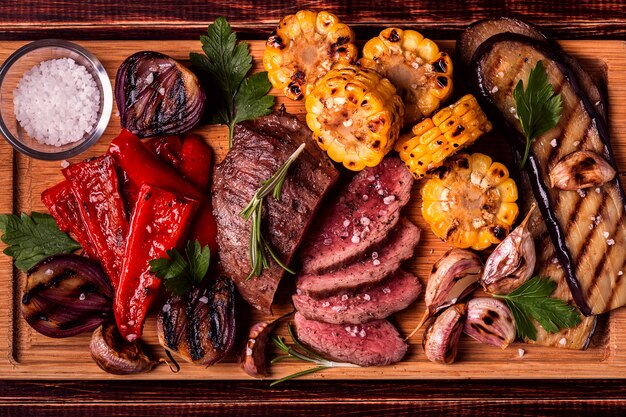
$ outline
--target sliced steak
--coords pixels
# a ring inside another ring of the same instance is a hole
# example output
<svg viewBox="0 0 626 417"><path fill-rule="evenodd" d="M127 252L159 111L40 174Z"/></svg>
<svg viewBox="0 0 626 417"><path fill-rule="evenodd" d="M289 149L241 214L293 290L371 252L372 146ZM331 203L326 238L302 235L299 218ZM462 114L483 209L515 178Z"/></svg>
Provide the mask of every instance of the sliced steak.
<svg viewBox="0 0 626 417"><path fill-rule="evenodd" d="M243 219L239 214L255 194L261 183L273 175L302 142L307 142L306 149L292 166L283 187L280 200L276 201L271 196L265 199L263 206L262 232L277 255L284 263L289 264L324 196L337 179L338 173L330 161L311 140L311 132L293 116L285 114L274 114L237 125L234 135L233 146L223 161L217 166L212 190L214 211L218 225L218 239L222 269L236 284L243 298L253 306L265 312L269 311L276 289L284 271L272 260L270 267L264 270L261 276L245 280L251 270L250 259L250 222Z"/></svg>
<svg viewBox="0 0 626 417"><path fill-rule="evenodd" d="M297 310L308 319L337 324L358 324L365 323L386 318L392 314L406 308L417 299L421 291L422 287L417 277L402 270L398 270L387 278L371 288L354 293L345 293L317 299L302 293L293 296L293 302Z"/></svg>
<svg viewBox="0 0 626 417"><path fill-rule="evenodd" d="M323 273L347 264L386 238L389 232L397 223L401 209L409 200L413 179L411 173L397 157L387 157L378 166L365 169L356 175L347 187L342 190L337 200L324 211L316 221L316 227L307 235L301 251L302 269L303 273Z"/></svg>
<svg viewBox="0 0 626 417"><path fill-rule="evenodd" d="M336 271L320 275L312 274L305 274L298 277L297 284L297 289L305 294L317 297L335 294L340 292L353 291L371 286L376 284L399 268L402 262L412 257L420 236L420 229L408 220L403 217L392 231L389 237L378 250L365 252L360 260Z"/></svg>
<svg viewBox="0 0 626 417"><path fill-rule="evenodd" d="M298 339L326 357L339 361L347 362L362 366L373 366L388 365L400 361L406 353L408 346L402 339L394 326L386 320L377 320L369 323L356 325L346 325L330 324L306 319L301 313L295 313L294 320Z"/></svg>

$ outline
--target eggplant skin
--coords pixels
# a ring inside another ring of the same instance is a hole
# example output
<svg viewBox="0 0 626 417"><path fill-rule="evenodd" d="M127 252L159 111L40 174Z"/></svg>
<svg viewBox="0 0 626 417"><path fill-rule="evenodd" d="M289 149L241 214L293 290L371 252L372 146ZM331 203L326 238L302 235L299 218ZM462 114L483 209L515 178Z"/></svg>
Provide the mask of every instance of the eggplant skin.
<svg viewBox="0 0 626 417"><path fill-rule="evenodd" d="M563 52L543 43L519 34L503 33L491 37L480 45L474 54L469 69L472 85L490 113L505 122L510 131L511 144L519 161L525 139L520 131L519 123L509 109L513 106L512 91L518 79L526 79L526 75L538 60L543 60L552 81L564 99L563 116L555 129L533 140L530 156L525 170L545 223L574 300L584 315L599 314L626 304L626 283L616 271L626 267L626 254L622 249L626 241L626 226L623 222L626 200L618 177L594 191L583 193L557 190L547 187L550 169L565 155L575 151L585 150L599 153L614 167L606 125L603 118L580 85L576 76L568 65ZM611 239L602 236L604 232L610 235ZM550 143L555 137L556 145Z"/></svg>
<svg viewBox="0 0 626 417"><path fill-rule="evenodd" d="M159 342L165 348L179 355L187 361L199 365L209 366L223 359L233 347L235 336L235 288L232 280L226 277L220 277L211 282L207 288L196 288L181 297L173 297L166 302L157 317L157 330Z"/></svg>

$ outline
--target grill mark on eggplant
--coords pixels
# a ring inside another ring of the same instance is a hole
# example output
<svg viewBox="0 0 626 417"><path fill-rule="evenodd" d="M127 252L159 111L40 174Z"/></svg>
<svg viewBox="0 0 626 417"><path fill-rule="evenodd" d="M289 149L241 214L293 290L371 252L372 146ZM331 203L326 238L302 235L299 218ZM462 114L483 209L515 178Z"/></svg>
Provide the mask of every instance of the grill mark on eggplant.
<svg viewBox="0 0 626 417"><path fill-rule="evenodd" d="M595 230L595 226L593 229L590 229L586 236L582 241L582 245L575 263L575 267L577 271L580 264L585 257L587 253L590 246L590 240ZM601 214L607 201L608 193L603 193L602 199L600 204L598 208L595 213L596 219L598 215ZM594 285L598 277L594 276L590 285ZM578 201L582 201L581 197Z"/></svg>

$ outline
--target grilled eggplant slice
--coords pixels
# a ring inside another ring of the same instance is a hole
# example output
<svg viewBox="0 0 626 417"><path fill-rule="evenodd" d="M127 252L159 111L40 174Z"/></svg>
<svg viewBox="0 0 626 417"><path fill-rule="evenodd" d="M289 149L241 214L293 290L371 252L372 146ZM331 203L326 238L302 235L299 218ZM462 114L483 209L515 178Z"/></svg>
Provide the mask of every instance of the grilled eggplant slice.
<svg viewBox="0 0 626 417"><path fill-rule="evenodd" d="M166 302L158 315L157 322L157 330L159 343L170 351L176 353L189 362L200 365L209 366L223 359L233 346L235 335L235 296L234 285L231 280L225 277L219 277L211 283L208 288L197 288L180 297L173 297Z"/></svg>
<svg viewBox="0 0 626 417"><path fill-rule="evenodd" d="M614 167L604 118L600 117L584 90L580 87L576 76L567 64L562 52L542 42L519 34L503 33L490 38L478 47L469 66L473 86L494 113L499 113L512 133L512 146L519 159L525 140L520 132L520 125L511 109L516 109L512 92L518 80L527 80L529 72L539 60L543 61L550 82L563 100L562 118L556 127L533 141L526 172L555 248L555 255L562 267L574 300L584 315L599 314L626 304L626 284L620 273L626 266L626 252L622 249L626 241L626 225L624 221L626 199L618 177L593 191L564 191L550 188L548 174L560 159L572 152L584 150L594 152L602 156Z"/></svg>

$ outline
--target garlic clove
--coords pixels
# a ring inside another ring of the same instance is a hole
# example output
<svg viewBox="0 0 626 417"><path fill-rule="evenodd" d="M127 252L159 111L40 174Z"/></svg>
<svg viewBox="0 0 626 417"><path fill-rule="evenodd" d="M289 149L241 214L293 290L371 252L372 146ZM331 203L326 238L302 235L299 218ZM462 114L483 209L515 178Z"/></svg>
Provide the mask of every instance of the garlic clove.
<svg viewBox="0 0 626 417"><path fill-rule="evenodd" d="M96 329L93 333L90 345L90 350L92 358L100 368L109 373L117 375L137 374L150 371L158 362L152 360L143 352L139 340L132 342L128 342L119 332L115 324L108 321Z"/></svg>
<svg viewBox="0 0 626 417"><path fill-rule="evenodd" d="M597 187L613 179L616 175L616 171L606 159L596 153L588 151L577 151L566 156L558 162L550 172L549 176L551 187L563 190L569 190L573 191L591 187Z"/></svg>
<svg viewBox="0 0 626 417"><path fill-rule="evenodd" d="M423 342L423 346L426 357L433 362L444 364L450 364L454 362L456 358L458 342L462 331L467 309L466 304L455 304L443 311L427 328L424 333Z"/></svg>
<svg viewBox="0 0 626 417"><path fill-rule="evenodd" d="M485 297L471 299L467 305L467 315L464 326L462 331L477 341L481 343L497 346L503 349L515 340L516 334L515 322L511 312L505 302L497 299Z"/></svg>
<svg viewBox="0 0 626 417"><path fill-rule="evenodd" d="M533 237L527 227L527 225L536 206L534 203L526 217L519 226L512 231L494 250L485 263L480 282L486 292L494 294L504 294L509 293L527 281L533 274L536 263L536 250Z"/></svg>
<svg viewBox="0 0 626 417"><path fill-rule="evenodd" d="M267 320L254 324L249 330L246 343L241 358L241 367L248 375L257 378L267 377L266 362L266 346L269 336L280 319L280 318L273 320Z"/></svg>

